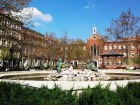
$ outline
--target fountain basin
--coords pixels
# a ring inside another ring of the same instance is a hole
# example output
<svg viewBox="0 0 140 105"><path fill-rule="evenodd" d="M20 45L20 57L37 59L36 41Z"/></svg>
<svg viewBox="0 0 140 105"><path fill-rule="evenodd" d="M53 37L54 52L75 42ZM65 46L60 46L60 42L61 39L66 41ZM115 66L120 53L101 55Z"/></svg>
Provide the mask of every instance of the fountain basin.
<svg viewBox="0 0 140 105"><path fill-rule="evenodd" d="M39 88L40 87L43 85L46 86L48 86L48 88L53 88L54 86L54 84L59 85L62 89L63 90L68 90L72 88L75 90L79 90L77 91L80 92L82 91L79 89L86 88L89 86L92 88L96 86L97 84L101 83L103 88L104 87L109 83L110 83L110 90L111 90L115 91L117 86L118 85L122 86L126 86L128 82L140 82L139 78L138 80L119 80L113 81L115 80L109 81L42 81L38 80L40 81L28 80L12 80L4 79L0 79L0 81L15 82L17 82L23 85L25 84L29 84L31 86ZM22 72L24 71L20 71L18 72L0 72L0 76L1 78L7 76L12 76L10 75L14 76L18 75L22 76L20 75L26 75L26 76L30 74L34 75L36 74L40 75L39 74L43 75L45 74L46 76L46 73L56 73L56 71L26 71ZM124 74L133 74L135 75L140 74L140 72L124 72ZM123 71L116 71L114 72L121 73L123 74ZM112 72L112 71L110 72L111 74ZM109 71L107 71L108 72L109 74Z"/></svg>

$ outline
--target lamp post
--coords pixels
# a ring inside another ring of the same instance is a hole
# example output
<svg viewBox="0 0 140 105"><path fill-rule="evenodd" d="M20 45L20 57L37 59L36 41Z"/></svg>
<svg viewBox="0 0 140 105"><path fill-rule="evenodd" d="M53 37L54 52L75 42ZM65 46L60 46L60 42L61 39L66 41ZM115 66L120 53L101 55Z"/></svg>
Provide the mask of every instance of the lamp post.
<svg viewBox="0 0 140 105"><path fill-rule="evenodd" d="M10 48L10 70L12 70L12 57L14 49Z"/></svg>

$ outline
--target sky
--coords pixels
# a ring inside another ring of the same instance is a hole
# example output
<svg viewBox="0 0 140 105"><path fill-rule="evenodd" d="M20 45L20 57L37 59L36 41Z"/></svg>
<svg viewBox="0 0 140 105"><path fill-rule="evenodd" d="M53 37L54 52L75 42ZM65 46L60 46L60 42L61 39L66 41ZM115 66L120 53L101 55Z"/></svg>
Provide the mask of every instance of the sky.
<svg viewBox="0 0 140 105"><path fill-rule="evenodd" d="M41 34L45 34L46 32L50 33L51 32L56 32L55 36L59 37L57 38L62 37L62 30L67 30L68 32L68 37L74 39L79 38L87 42L87 39L92 35L93 31L93 27L95 24L97 31L99 31L102 35L106 35L105 28L110 26L112 19L115 20L119 17L122 12L127 12L129 7L131 7L131 13L135 15L140 17L140 0L32 0L29 5L30 8L34 8L33 11L33 15L31 19L35 26L35 28L31 28L37 32L41 32Z"/></svg>

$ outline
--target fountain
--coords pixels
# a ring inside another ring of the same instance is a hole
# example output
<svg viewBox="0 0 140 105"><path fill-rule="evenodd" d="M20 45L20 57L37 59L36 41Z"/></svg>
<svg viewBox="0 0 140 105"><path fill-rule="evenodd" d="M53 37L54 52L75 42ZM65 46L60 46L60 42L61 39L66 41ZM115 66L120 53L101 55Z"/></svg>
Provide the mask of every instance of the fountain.
<svg viewBox="0 0 140 105"><path fill-rule="evenodd" d="M100 70L97 72L96 72L86 69L83 71L77 70L73 70L72 67L70 68L61 69L61 73L51 74L48 75L47 78L44 79L51 80L66 81L94 81L105 80L105 81L110 79L111 78Z"/></svg>
<svg viewBox="0 0 140 105"><path fill-rule="evenodd" d="M51 80L66 81L95 81L104 80L108 80L111 78L108 76L104 74L106 73L103 73L100 69L100 71L96 68L95 67L95 61L96 60L92 59L92 63L90 65L90 61L88 59L87 62L86 68L84 71L74 70L73 70L72 66L69 68L61 69L60 71L61 65L61 61L62 61L60 58L58 64L57 62L58 73L54 74L51 74L47 76L48 77L44 79Z"/></svg>

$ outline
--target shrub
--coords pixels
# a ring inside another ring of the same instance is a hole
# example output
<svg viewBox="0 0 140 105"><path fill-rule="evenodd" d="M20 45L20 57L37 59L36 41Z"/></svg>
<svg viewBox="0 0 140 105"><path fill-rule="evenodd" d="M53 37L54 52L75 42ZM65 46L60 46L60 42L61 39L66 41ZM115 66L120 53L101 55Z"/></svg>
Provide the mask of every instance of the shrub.
<svg viewBox="0 0 140 105"><path fill-rule="evenodd" d="M118 93L109 90L109 85L104 88L103 87L102 89L100 84L96 86L97 87L91 88L89 87L80 93L79 98L77 101L78 101L78 105L114 105L116 104L117 94Z"/></svg>
<svg viewBox="0 0 140 105"><path fill-rule="evenodd" d="M101 66L99 67L98 68L98 69L102 69L102 66Z"/></svg>
<svg viewBox="0 0 140 105"><path fill-rule="evenodd" d="M55 85L56 86L52 89L48 89L48 87L47 86L43 86L40 88L39 89L30 87L26 84L26 86L24 87L21 85L17 83L1 82L0 83L0 94L1 98L0 99L0 105L5 105L5 104L9 105L13 104L12 105L43 105L74 105L76 104L76 98L77 100L76 94L72 94L73 90L74 89L72 89L67 92L64 91L59 87Z"/></svg>
<svg viewBox="0 0 140 105"><path fill-rule="evenodd" d="M40 69L45 69L45 67L43 66L41 66Z"/></svg>
<svg viewBox="0 0 140 105"><path fill-rule="evenodd" d="M138 82L129 82L127 86L125 87L117 86L117 91L111 91L109 90L110 84L109 84L104 88L100 87L103 85L99 84L93 88L90 88L90 86L87 88L82 89L82 92L80 93L78 99L76 95L77 93L72 94L74 90L72 89L68 90L70 91L65 91L55 84L54 87L55 88L50 89L46 86L42 86L41 88L37 88L29 87L28 83L27 85L26 83L25 86L20 85L19 83L13 83L0 81L0 105L18 105L35 105L33 104L40 105L140 105L140 83Z"/></svg>
<svg viewBox="0 0 140 105"><path fill-rule="evenodd" d="M29 65L29 69L34 69L34 67L30 66Z"/></svg>
<svg viewBox="0 0 140 105"><path fill-rule="evenodd" d="M122 69L126 69L126 67L122 67Z"/></svg>
<svg viewBox="0 0 140 105"><path fill-rule="evenodd" d="M114 69L122 69L122 67L120 66L118 66Z"/></svg>
<svg viewBox="0 0 140 105"><path fill-rule="evenodd" d="M5 67L1 67L0 70L1 71L5 71L7 69Z"/></svg>

